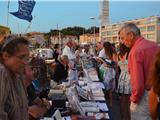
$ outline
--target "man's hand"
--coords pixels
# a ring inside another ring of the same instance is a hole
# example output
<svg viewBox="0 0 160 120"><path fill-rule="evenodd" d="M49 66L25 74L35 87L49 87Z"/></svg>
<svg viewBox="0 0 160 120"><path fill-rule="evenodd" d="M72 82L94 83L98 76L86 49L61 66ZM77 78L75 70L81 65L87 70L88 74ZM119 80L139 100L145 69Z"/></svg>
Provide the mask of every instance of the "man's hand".
<svg viewBox="0 0 160 120"><path fill-rule="evenodd" d="M137 108L137 104L133 102L131 102L130 107L131 112L136 112Z"/></svg>

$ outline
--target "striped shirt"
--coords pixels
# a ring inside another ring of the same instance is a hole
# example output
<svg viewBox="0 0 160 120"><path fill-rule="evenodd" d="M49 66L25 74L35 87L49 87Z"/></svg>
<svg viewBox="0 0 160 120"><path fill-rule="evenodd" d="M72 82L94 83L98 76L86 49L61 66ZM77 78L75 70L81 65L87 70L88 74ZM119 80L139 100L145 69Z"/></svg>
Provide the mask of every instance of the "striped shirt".
<svg viewBox="0 0 160 120"><path fill-rule="evenodd" d="M6 69L4 65L0 64L0 120L28 120L28 111L27 98L24 87L22 77L21 78L17 75L15 75L10 72Z"/></svg>

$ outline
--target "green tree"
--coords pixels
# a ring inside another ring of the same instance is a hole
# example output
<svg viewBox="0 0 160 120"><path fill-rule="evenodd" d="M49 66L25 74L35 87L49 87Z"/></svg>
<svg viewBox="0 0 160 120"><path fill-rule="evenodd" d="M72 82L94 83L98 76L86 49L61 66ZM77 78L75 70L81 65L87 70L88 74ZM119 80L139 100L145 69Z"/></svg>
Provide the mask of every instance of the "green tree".
<svg viewBox="0 0 160 120"><path fill-rule="evenodd" d="M64 35L70 35L77 36L79 39L79 35L82 35L84 32L85 28L76 26L74 27L68 27L61 30L61 33Z"/></svg>
<svg viewBox="0 0 160 120"><path fill-rule="evenodd" d="M59 30L55 29L53 30L52 28L49 33L51 33L49 34L54 36L55 35L59 35Z"/></svg>
<svg viewBox="0 0 160 120"><path fill-rule="evenodd" d="M87 29L85 33L88 33L93 34L94 33L94 29L95 29L95 33L99 33L99 27L91 27Z"/></svg>
<svg viewBox="0 0 160 120"><path fill-rule="evenodd" d="M94 32L94 27L89 28L87 29L83 27L77 26L73 26L75 27L70 27L64 28L61 30L53 29L55 30L51 29L50 32L46 33L45 34L48 40L48 36L57 35L59 35L59 31L61 34L61 36L70 35L77 36L79 40L79 37L80 35L88 33L93 34ZM95 27L95 33L98 33L99 31L99 27Z"/></svg>

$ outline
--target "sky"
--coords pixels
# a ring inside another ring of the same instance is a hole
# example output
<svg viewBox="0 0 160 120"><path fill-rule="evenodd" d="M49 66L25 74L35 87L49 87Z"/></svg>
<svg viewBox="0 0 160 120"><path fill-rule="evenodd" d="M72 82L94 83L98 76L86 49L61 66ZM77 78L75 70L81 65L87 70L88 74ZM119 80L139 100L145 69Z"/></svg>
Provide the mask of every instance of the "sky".
<svg viewBox="0 0 160 120"><path fill-rule="evenodd" d="M27 31L28 32L36 31L39 32L49 32L51 28L52 29L57 29L57 25L59 30L60 29L68 27L79 26L83 27L88 28L92 26L99 26L100 24L99 16L100 10L100 1L98 0L36 0L36 3L34 9L32 13L33 19L31 25ZM109 0L109 7L110 13L109 11L110 16L109 17L111 25L113 23L124 21L127 20L131 20L152 16L160 16L160 0ZM30 23L25 20L20 19L10 14L9 13L8 25L13 33L24 33ZM7 6L8 0L0 0L0 25L8 26L7 25L7 12L8 14ZM9 12L16 12L18 9L18 0L10 0L10 5ZM94 17L95 19L94 20L90 19L90 17Z"/></svg>

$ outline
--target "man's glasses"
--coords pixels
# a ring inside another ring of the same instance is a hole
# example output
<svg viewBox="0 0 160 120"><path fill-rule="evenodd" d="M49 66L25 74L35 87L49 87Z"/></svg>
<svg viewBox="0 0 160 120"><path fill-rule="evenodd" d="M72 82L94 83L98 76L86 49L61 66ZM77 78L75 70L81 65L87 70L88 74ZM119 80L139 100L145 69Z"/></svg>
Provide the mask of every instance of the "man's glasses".
<svg viewBox="0 0 160 120"><path fill-rule="evenodd" d="M28 56L24 55L16 56L17 55L13 56L24 62L29 63L31 60L32 59Z"/></svg>
<svg viewBox="0 0 160 120"><path fill-rule="evenodd" d="M2 46L1 50L3 50L7 45L11 43L11 41L12 41L17 38L16 37L15 35L10 35L4 38L5 40Z"/></svg>

